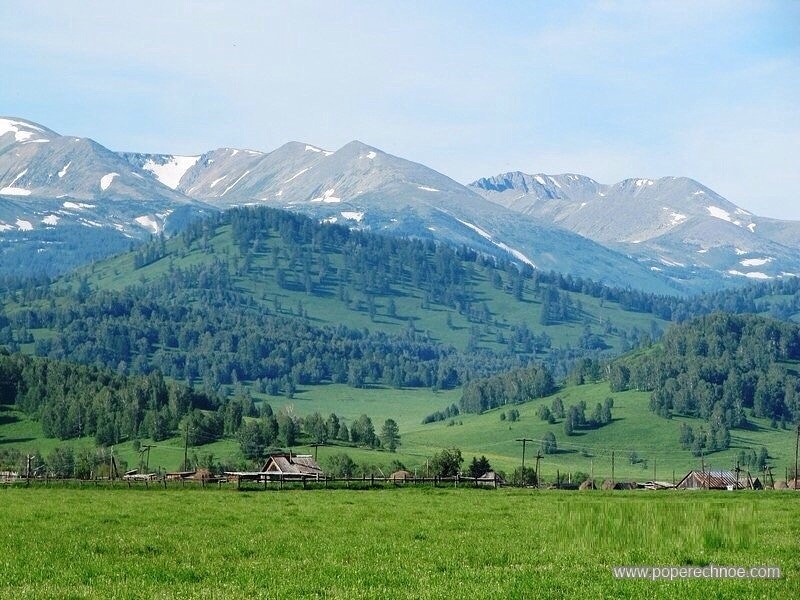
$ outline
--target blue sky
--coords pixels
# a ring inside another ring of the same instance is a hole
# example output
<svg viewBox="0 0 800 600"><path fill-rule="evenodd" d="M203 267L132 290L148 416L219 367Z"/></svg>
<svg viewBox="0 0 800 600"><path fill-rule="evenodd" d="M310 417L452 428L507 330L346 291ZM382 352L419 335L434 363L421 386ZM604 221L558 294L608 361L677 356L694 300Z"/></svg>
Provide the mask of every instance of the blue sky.
<svg viewBox="0 0 800 600"><path fill-rule="evenodd" d="M506 171L585 174L607 184L627 177L691 176L745 207L766 216L800 218L800 2L304 2L134 2L45 2L0 0L0 114L30 118L62 133L92 137L112 149L195 154L221 145L269 150L293 139L336 149L354 138L434 168L462 182Z"/></svg>

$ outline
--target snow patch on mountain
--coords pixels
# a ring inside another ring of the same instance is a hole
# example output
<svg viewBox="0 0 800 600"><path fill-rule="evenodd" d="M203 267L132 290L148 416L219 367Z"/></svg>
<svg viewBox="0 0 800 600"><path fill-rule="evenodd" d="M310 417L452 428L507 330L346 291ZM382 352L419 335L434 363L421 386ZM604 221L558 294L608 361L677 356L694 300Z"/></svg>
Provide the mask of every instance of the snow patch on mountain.
<svg viewBox="0 0 800 600"><path fill-rule="evenodd" d="M671 222L672 225L678 225L682 223L688 219L687 215L675 212L670 212Z"/></svg>
<svg viewBox="0 0 800 600"><path fill-rule="evenodd" d="M747 278L760 280L764 280L773 279L770 276L761 272L752 272L744 273L737 270L728 270L727 273L731 275L738 276L742 276Z"/></svg>
<svg viewBox="0 0 800 600"><path fill-rule="evenodd" d="M747 259L740 261L741 266L750 267L762 266L769 263L775 259L772 257L768 257L766 258L757 258Z"/></svg>
<svg viewBox="0 0 800 600"><path fill-rule="evenodd" d="M15 187L15 183L27 173L28 169L26 169L21 172L13 179L9 185L0 189L0 194L8 195L21 196L26 196L31 194L30 191L23 188Z"/></svg>
<svg viewBox="0 0 800 600"><path fill-rule="evenodd" d="M666 259L662 257L660 260L661 263L667 266L676 267L685 267L685 264L679 262Z"/></svg>
<svg viewBox="0 0 800 600"><path fill-rule="evenodd" d="M528 257L521 252L509 246L502 242L495 241L489 233L477 226L471 223L456 218L456 220L486 239L494 245L512 255L519 260L534 268L537 266Z"/></svg>
<svg viewBox="0 0 800 600"><path fill-rule="evenodd" d="M0 195L23 196L27 196L31 194L30 190L26 190L26 189L8 186L0 189Z"/></svg>
<svg viewBox="0 0 800 600"><path fill-rule="evenodd" d="M310 168L311 167L307 167L298 172L294 175L288 179L284 181L284 183L288 183L292 181L309 170Z"/></svg>
<svg viewBox="0 0 800 600"><path fill-rule="evenodd" d="M58 178L63 178L66 174L68 170L72 163L72 161L69 161L58 173Z"/></svg>
<svg viewBox="0 0 800 600"><path fill-rule="evenodd" d="M171 156L165 163L159 164L150 159L145 162L142 168L147 171L151 172L161 183L172 189L176 189L185 173L194 166L198 161L201 156Z"/></svg>
<svg viewBox="0 0 800 600"><path fill-rule="evenodd" d="M364 217L365 212L351 211L343 211L339 214L344 218L348 220L354 220L358 222L362 221Z"/></svg>
<svg viewBox="0 0 800 600"><path fill-rule="evenodd" d="M67 201L62 204L63 208L67 209L76 210L91 209L96 207L96 205L83 203L78 203Z"/></svg>
<svg viewBox="0 0 800 600"><path fill-rule="evenodd" d="M55 226L59 223L60 217L56 215L48 215L41 221L46 225Z"/></svg>
<svg viewBox="0 0 800 600"><path fill-rule="evenodd" d="M221 177L217 179L216 179L210 184L209 188L213 188L212 189L221 181L227 177L227 175L225 175ZM190 192L192 191L191 189Z"/></svg>
<svg viewBox="0 0 800 600"><path fill-rule="evenodd" d="M21 231L32 231L34 228L31 222L26 220L18 219L17 218L16 223L17 228Z"/></svg>
<svg viewBox="0 0 800 600"><path fill-rule="evenodd" d="M135 218L135 220L139 225L155 234L160 233L162 229L160 223L148 215L144 215Z"/></svg>
<svg viewBox="0 0 800 600"><path fill-rule="evenodd" d="M251 171L247 170L233 183L225 189L225 191L219 196L221 197L223 196L240 182L243 178L247 176L250 172Z"/></svg>
<svg viewBox="0 0 800 600"><path fill-rule="evenodd" d="M715 206L707 206L706 209L711 216L719 219L739 225L740 223L734 220L729 212L719 207Z"/></svg>
<svg viewBox="0 0 800 600"><path fill-rule="evenodd" d="M119 173L114 172L104 175L100 180L100 186L102 191L106 191L110 186L115 178L119 176Z"/></svg>
<svg viewBox="0 0 800 600"><path fill-rule="evenodd" d="M34 132L25 129L32 129L38 131L42 131L41 128L25 122L2 118L0 118L0 136L10 133L14 133L16 142L23 142L29 140L34 134Z"/></svg>
<svg viewBox="0 0 800 600"><path fill-rule="evenodd" d="M340 203L342 198L332 195L335 194L335 188L332 188L325 191L323 195L319 197L312 198L311 202L336 203Z"/></svg>
<svg viewBox="0 0 800 600"><path fill-rule="evenodd" d="M418 189L431 192L438 192L441 190L432 187L421 185L417 187L419 188Z"/></svg>

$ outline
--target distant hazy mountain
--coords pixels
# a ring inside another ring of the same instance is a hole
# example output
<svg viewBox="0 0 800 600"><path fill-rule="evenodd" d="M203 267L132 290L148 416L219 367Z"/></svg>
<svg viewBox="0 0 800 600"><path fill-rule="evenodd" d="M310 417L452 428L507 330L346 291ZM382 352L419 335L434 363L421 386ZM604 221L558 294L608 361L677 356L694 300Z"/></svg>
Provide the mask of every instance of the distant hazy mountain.
<svg viewBox="0 0 800 600"><path fill-rule="evenodd" d="M161 184L120 156L89 139L62 135L35 123L15 118L0 118L0 273L41 271L55 273L77 264L127 248L132 240L146 238L151 234L180 229L188 219L213 209Z"/></svg>
<svg viewBox="0 0 800 600"><path fill-rule="evenodd" d="M192 217L234 206L263 204L309 214L317 219L375 231L459 244L547 271L552 270L589 278L615 286L627 286L660 293L684 292L800 273L800 224L756 217L691 179L629 180L606 186L581 175L528 175L518 172L482 179L467 187L429 168L356 141L330 152L311 144L290 142L271 152L226 148L190 156L113 152L89 139L62 135L24 119L0 118L0 273L59 272L75 265L125 249L135 240L159 233L179 231Z"/></svg>
<svg viewBox="0 0 800 600"><path fill-rule="evenodd" d="M290 142L267 154L251 150L219 149L194 158L159 155L122 155L163 183L175 185L177 191L222 209L239 205L263 204L305 213L318 219L391 234L438 240L465 245L486 253L505 257L543 269L561 271L588 277L614 285L630 285L663 292L675 291L666 280L630 259L573 233L514 213L488 201L470 189L427 167L389 154L356 140L333 152L306 143Z"/></svg>
<svg viewBox="0 0 800 600"><path fill-rule="evenodd" d="M689 178L669 177L656 180L630 179L611 185L603 185L585 176L570 174L551 176L514 172L477 180L470 187L492 202L544 222L560 226L633 257L653 270L684 282L688 289L701 289L739 280L758 280L800 274L800 223L774 220L756 216L729 201L705 186Z"/></svg>

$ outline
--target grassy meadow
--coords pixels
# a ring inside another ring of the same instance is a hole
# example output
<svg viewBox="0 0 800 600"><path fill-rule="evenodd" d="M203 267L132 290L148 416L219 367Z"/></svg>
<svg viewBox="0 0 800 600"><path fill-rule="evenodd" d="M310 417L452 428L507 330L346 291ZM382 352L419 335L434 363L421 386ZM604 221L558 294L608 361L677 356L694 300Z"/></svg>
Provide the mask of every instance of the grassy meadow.
<svg viewBox="0 0 800 600"><path fill-rule="evenodd" d="M455 598L587 597L592 598L712 597L717 598L787 598L796 586L800 560L797 552L799 496L793 493L589 492L409 488L380 490L234 491L210 489L68 489L32 487L0 489L0 564L4 574L0 584L1 598ZM781 580L620 581L612 578L612 565L779 566L784 574Z"/></svg>
<svg viewBox="0 0 800 600"><path fill-rule="evenodd" d="M424 416L458 401L461 391L400 390L378 387L358 389L343 385L302 386L292 399L255 394L256 400L269 402L275 411L286 409L301 417L316 411L325 416L335 411L347 425L364 413L371 417L378 431L385 418L394 418L399 424L402 444L395 453L334 443L317 450L322 466L331 454L345 452L358 463L377 465L385 470L394 459L423 475L427 459L444 447L459 447L465 460L464 469L473 456L486 455L495 469L511 472L521 463L521 446L515 439L525 436L536 441L528 445L527 463L530 467L546 431L554 432L559 452L543 456L540 465L544 481L554 481L557 475L567 478L576 473L594 474L598 480L611 477L611 451L615 454L615 478L642 481L655 479L668 481L681 478L688 470L701 468L701 460L679 446L679 427L684 421L696 427L703 423L698 419L664 419L649 411L649 393L633 392L612 393L607 383L567 387L550 397L492 410L480 415L463 414L449 420L422 425ZM774 429L767 420L751 418L751 430L732 430L731 449L706 455L704 459L707 469L732 469L741 450L768 448L775 479L784 479L786 470L794 465L795 436L793 430ZM39 423L6 406L0 406L0 449L14 447L26 452L37 448L45 457L58 445L95 446L93 437L64 441L44 437ZM589 409L609 396L614 399L613 423L597 429L579 431L569 438L564 434L562 421L550 425L535 414L542 404L550 406L557 395L566 406L585 400ZM179 436L165 441L140 440L155 444L150 457L150 468L177 469L183 461L183 439ZM234 438L223 440L189 449L190 459L211 454L215 460L230 463L240 459L239 444ZM140 456L127 440L115 447L115 455L125 460L130 467L138 466ZM513 407L520 412L519 421L501 420L500 415ZM301 441L293 450L303 453L314 453L315 449ZM637 462L630 462L635 452Z"/></svg>

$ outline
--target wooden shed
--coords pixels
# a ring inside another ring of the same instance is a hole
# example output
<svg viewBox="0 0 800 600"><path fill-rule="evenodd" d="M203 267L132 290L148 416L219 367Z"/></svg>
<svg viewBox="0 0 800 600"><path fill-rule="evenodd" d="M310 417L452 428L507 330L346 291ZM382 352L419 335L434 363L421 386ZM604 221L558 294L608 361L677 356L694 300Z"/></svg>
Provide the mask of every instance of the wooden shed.
<svg viewBox="0 0 800 600"><path fill-rule="evenodd" d="M751 489L763 489L763 486L759 479L746 475L738 475L730 471L691 471L674 486L679 489L701 489L724 490Z"/></svg>
<svg viewBox="0 0 800 600"><path fill-rule="evenodd" d="M489 471L477 479L478 486L479 485L497 487L507 484L502 477L494 471Z"/></svg>

